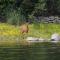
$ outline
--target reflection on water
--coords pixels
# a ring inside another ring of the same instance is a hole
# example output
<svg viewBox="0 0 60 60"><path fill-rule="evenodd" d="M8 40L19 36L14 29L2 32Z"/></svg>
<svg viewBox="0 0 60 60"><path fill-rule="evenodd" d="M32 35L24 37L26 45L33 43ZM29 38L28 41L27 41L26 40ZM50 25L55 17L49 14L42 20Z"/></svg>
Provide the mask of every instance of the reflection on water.
<svg viewBox="0 0 60 60"><path fill-rule="evenodd" d="M36 44L29 46L24 46L12 47L14 48L10 47L0 47L0 60L60 60L60 47L56 44L50 43L46 43L44 44Z"/></svg>

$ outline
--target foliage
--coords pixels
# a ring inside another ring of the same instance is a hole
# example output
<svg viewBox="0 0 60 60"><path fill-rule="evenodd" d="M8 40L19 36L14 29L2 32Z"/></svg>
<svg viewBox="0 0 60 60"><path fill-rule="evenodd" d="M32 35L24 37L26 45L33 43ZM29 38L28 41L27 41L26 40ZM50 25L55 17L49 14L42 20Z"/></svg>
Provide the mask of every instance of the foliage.
<svg viewBox="0 0 60 60"><path fill-rule="evenodd" d="M46 2L45 0L39 0L37 4L35 6L35 15L43 15L43 12L46 11L46 6L45 8Z"/></svg>
<svg viewBox="0 0 60 60"><path fill-rule="evenodd" d="M18 22L18 20L20 24L22 19L23 22L24 20L25 22L28 18L28 15L31 14L32 10L33 11L35 4L38 0L33 0L35 1L31 0L0 0L0 10L1 16L5 16L6 19L9 24L10 21L11 24L18 24ZM17 23L16 23L16 22L17 22Z"/></svg>
<svg viewBox="0 0 60 60"><path fill-rule="evenodd" d="M2 25L0 22L0 35L4 35L11 36L16 36L14 35L19 36L19 29L17 27L7 24L2 23Z"/></svg>
<svg viewBox="0 0 60 60"><path fill-rule="evenodd" d="M34 25L34 24L30 24L29 26L29 30L28 34L26 34L22 36L22 34L20 32L19 26L16 26L3 23L0 23L0 47L1 45L4 46L13 46L19 44L24 44L22 45L26 44L26 40L22 38L25 37L30 36L35 37L39 37L40 38L41 37L46 39L50 38L53 33L57 33L60 34L60 24L39 24L39 27L35 28ZM35 25L35 26L36 26L37 25ZM47 27L46 28L46 26L47 26Z"/></svg>
<svg viewBox="0 0 60 60"><path fill-rule="evenodd" d="M55 14L59 15L60 13L60 0L0 0L0 20L2 16L3 19L4 17L4 22L8 22L8 23L17 25L18 24L19 24L20 26L21 22L26 21L30 18L32 19L33 22L33 18L35 21L34 16L38 17L39 16L44 16L49 14L50 15L57 15ZM1 19L1 21L2 21L2 20ZM18 22L19 22L20 23L18 23Z"/></svg>
<svg viewBox="0 0 60 60"><path fill-rule="evenodd" d="M47 10L50 15L59 15L60 13L60 0L46 0L46 6Z"/></svg>
<svg viewBox="0 0 60 60"><path fill-rule="evenodd" d="M29 27L29 31L28 36L33 36L40 37L44 37L47 38L45 37L49 38L53 32L54 34L55 32L60 34L60 30L59 27L60 29L60 24L55 24L49 23L51 24L39 24L39 27L35 28L34 25L34 24L30 24ZM0 26L0 35L3 36L11 36L9 37L16 36L14 37L18 36L22 36L21 35L20 31L19 26L16 26L15 28L15 26L3 23L1 23ZM35 25L35 26L36 26L37 25ZM46 26L47 26L47 27L46 28ZM52 29L52 30L51 31L51 29Z"/></svg>

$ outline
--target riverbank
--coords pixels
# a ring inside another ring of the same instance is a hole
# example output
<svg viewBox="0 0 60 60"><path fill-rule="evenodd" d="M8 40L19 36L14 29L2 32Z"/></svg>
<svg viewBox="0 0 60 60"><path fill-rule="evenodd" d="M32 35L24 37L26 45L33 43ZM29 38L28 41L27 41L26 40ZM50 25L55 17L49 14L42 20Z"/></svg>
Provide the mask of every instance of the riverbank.
<svg viewBox="0 0 60 60"><path fill-rule="evenodd" d="M26 36L27 38L28 36L40 38L40 37L44 39L48 39L46 40L50 39L52 34L54 33L58 33L60 36L60 24L48 23L50 24L41 24L43 23L37 24L29 24L29 30L28 34L22 35L20 32L20 27L18 26L11 25L3 23L0 23L0 45L2 46L6 45L6 46L19 45L19 44L23 45L27 45L28 44L26 40ZM24 39L23 40L23 38L24 38Z"/></svg>

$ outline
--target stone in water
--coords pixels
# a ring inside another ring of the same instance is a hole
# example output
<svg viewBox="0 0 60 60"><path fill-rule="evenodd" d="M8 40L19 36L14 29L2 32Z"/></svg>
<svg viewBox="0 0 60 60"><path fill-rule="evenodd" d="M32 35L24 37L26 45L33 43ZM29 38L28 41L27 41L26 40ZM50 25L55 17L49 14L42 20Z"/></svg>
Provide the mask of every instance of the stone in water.
<svg viewBox="0 0 60 60"><path fill-rule="evenodd" d="M55 33L53 35L52 33L51 40L57 41L60 40L59 34Z"/></svg>

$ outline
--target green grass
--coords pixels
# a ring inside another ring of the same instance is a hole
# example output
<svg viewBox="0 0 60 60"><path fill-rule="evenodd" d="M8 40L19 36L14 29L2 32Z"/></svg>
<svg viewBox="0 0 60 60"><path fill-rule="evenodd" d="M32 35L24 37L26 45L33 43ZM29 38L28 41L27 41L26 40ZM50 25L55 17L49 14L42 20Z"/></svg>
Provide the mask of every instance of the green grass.
<svg viewBox="0 0 60 60"><path fill-rule="evenodd" d="M30 28L30 30L29 35L37 37L50 38L50 37L53 33L57 33L60 34L60 24L56 24L51 23L47 24L38 24L40 25L35 24L37 25L33 24L29 26Z"/></svg>
<svg viewBox="0 0 60 60"><path fill-rule="evenodd" d="M22 35L20 32L20 26L9 25L9 24L4 23L0 23L0 46L5 46L3 45L8 46L14 46L19 44L22 45L20 44L24 45L29 44L25 42L27 41L24 39L23 40L23 36L25 39L27 36L38 37L46 38L46 39L50 38L53 33L57 33L60 34L60 24L51 24L53 23L45 24L41 24L43 23L37 24L29 24L29 30L28 34Z"/></svg>

